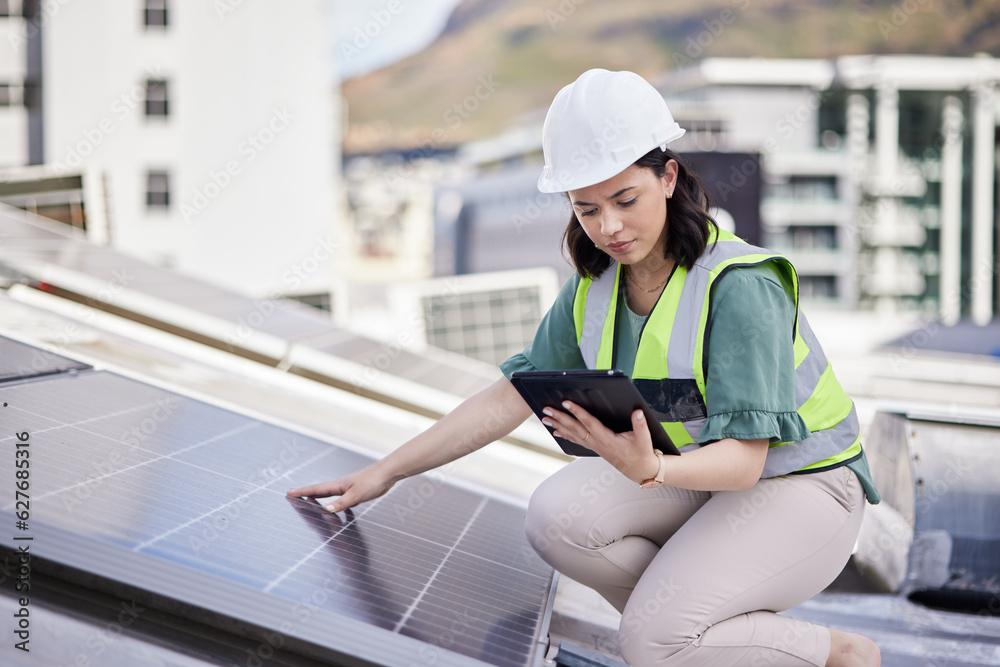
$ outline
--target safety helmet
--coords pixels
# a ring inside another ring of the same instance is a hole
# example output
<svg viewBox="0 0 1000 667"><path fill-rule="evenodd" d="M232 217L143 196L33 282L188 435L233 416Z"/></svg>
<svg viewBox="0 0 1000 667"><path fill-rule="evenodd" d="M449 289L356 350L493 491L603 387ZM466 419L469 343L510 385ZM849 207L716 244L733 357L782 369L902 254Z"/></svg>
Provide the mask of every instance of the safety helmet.
<svg viewBox="0 0 1000 667"><path fill-rule="evenodd" d="M550 106L543 125L542 144L545 164L537 185L540 191L546 193L564 192L594 185L617 175L655 147L665 149L668 143L682 136L685 132L674 120L661 94L641 76L629 71L613 72L603 69L592 69L585 72L574 82L561 89Z"/></svg>

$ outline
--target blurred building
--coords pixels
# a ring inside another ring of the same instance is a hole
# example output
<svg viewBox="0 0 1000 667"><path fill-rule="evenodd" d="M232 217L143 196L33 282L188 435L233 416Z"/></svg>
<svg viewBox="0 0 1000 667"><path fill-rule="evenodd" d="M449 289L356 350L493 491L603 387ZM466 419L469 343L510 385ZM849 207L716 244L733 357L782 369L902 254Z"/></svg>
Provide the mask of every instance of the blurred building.
<svg viewBox="0 0 1000 667"><path fill-rule="evenodd" d="M4 201L31 210L65 204L79 209L68 217L93 240L147 260L253 295L292 295L322 302L331 289L333 257L339 250L333 227L339 160L338 88L329 61L329 3L317 0L297 4L294 13L279 5L230 1L150 0L125 4L104 0L85 3L46 3L12 0L0 4L0 37L13 48L0 51L0 165L7 168L0 179L8 184L30 181L36 174L19 170L25 165L45 164L44 178L84 174L90 189L71 182L46 184L44 197L11 184L3 193ZM81 196L68 195L65 188L85 191Z"/></svg>
<svg viewBox="0 0 1000 667"><path fill-rule="evenodd" d="M786 254L797 267L804 299L841 308L860 308L938 316L950 323L969 316L982 325L997 311L995 259L997 166L995 156L1000 62L989 57L851 56L832 60L706 59L665 75L654 83L663 91L675 118L688 132L671 147L686 156L712 192L721 225L731 224L742 237ZM569 211L561 197L538 194L535 183L541 162L541 125L544 109L502 134L461 147L456 158L467 165L460 179L439 183L435 228L435 270L438 275L550 265L564 278L572 271L557 247Z"/></svg>
<svg viewBox="0 0 1000 667"><path fill-rule="evenodd" d="M847 307L920 311L953 322L966 315L982 325L997 311L995 262L997 85L1000 80L1000 62L988 57L850 56L832 60L707 59L664 77L661 86L678 120L690 133L677 144L709 151L759 150L766 183L762 211L764 244L788 254L802 275L804 295L821 296Z"/></svg>

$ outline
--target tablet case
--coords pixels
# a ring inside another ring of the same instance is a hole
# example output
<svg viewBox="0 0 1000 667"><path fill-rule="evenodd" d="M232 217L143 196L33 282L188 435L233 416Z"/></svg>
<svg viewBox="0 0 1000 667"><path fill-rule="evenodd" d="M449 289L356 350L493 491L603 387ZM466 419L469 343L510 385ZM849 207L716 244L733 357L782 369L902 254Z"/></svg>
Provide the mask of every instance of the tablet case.
<svg viewBox="0 0 1000 667"><path fill-rule="evenodd" d="M643 398L628 376L618 370L571 370L567 371L518 371L511 374L511 382L540 420L544 417L542 409L548 407L561 410L561 402L568 400L582 407L601 421L606 427L618 433L632 430L631 415L635 409L642 409L648 425L654 446L665 454L679 455L679 451L670 440L656 415ZM598 456L595 452L581 445L553 435L554 439L563 451L573 456ZM554 428L546 427L553 434Z"/></svg>

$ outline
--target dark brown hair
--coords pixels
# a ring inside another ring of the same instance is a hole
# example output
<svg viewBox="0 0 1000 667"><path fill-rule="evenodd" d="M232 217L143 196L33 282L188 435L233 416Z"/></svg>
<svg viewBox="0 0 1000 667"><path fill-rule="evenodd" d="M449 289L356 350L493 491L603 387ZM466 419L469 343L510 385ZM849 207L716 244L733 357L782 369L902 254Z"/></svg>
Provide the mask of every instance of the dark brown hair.
<svg viewBox="0 0 1000 667"><path fill-rule="evenodd" d="M657 147L635 162L635 166L651 169L658 178L664 177L668 160L675 160L678 165L677 182L672 196L668 201L666 221L667 231L667 244L664 257L672 257L679 264L689 269L705 250L711 230L717 224L708 212L711 205L710 198L707 190L697 175L688 169L674 152ZM573 212L563 236L563 242L579 275L585 278L597 278L611 265L611 257L593 244Z"/></svg>

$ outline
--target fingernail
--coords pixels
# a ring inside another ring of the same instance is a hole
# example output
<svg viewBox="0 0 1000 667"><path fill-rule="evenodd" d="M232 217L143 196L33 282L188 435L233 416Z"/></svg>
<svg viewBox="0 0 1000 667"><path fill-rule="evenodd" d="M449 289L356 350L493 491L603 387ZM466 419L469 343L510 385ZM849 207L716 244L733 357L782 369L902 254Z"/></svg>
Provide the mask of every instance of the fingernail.
<svg viewBox="0 0 1000 667"><path fill-rule="evenodd" d="M547 419L543 419L542 421L543 425L551 427L552 425L552 423Z"/></svg>
<svg viewBox="0 0 1000 667"><path fill-rule="evenodd" d="M552 411L547 408L544 408L542 412L546 415L551 417L553 415Z"/></svg>
<svg viewBox="0 0 1000 667"><path fill-rule="evenodd" d="M565 401L561 403L563 407L568 410L572 407L571 406L570 402L566 401Z"/></svg>
<svg viewBox="0 0 1000 667"><path fill-rule="evenodd" d="M336 508L334 504L328 504L330 505L326 505L324 509L329 512L334 513L336 512Z"/></svg>
<svg viewBox="0 0 1000 667"><path fill-rule="evenodd" d="M639 412L636 418L637 421L643 421L644 419L644 414L641 412Z"/></svg>

